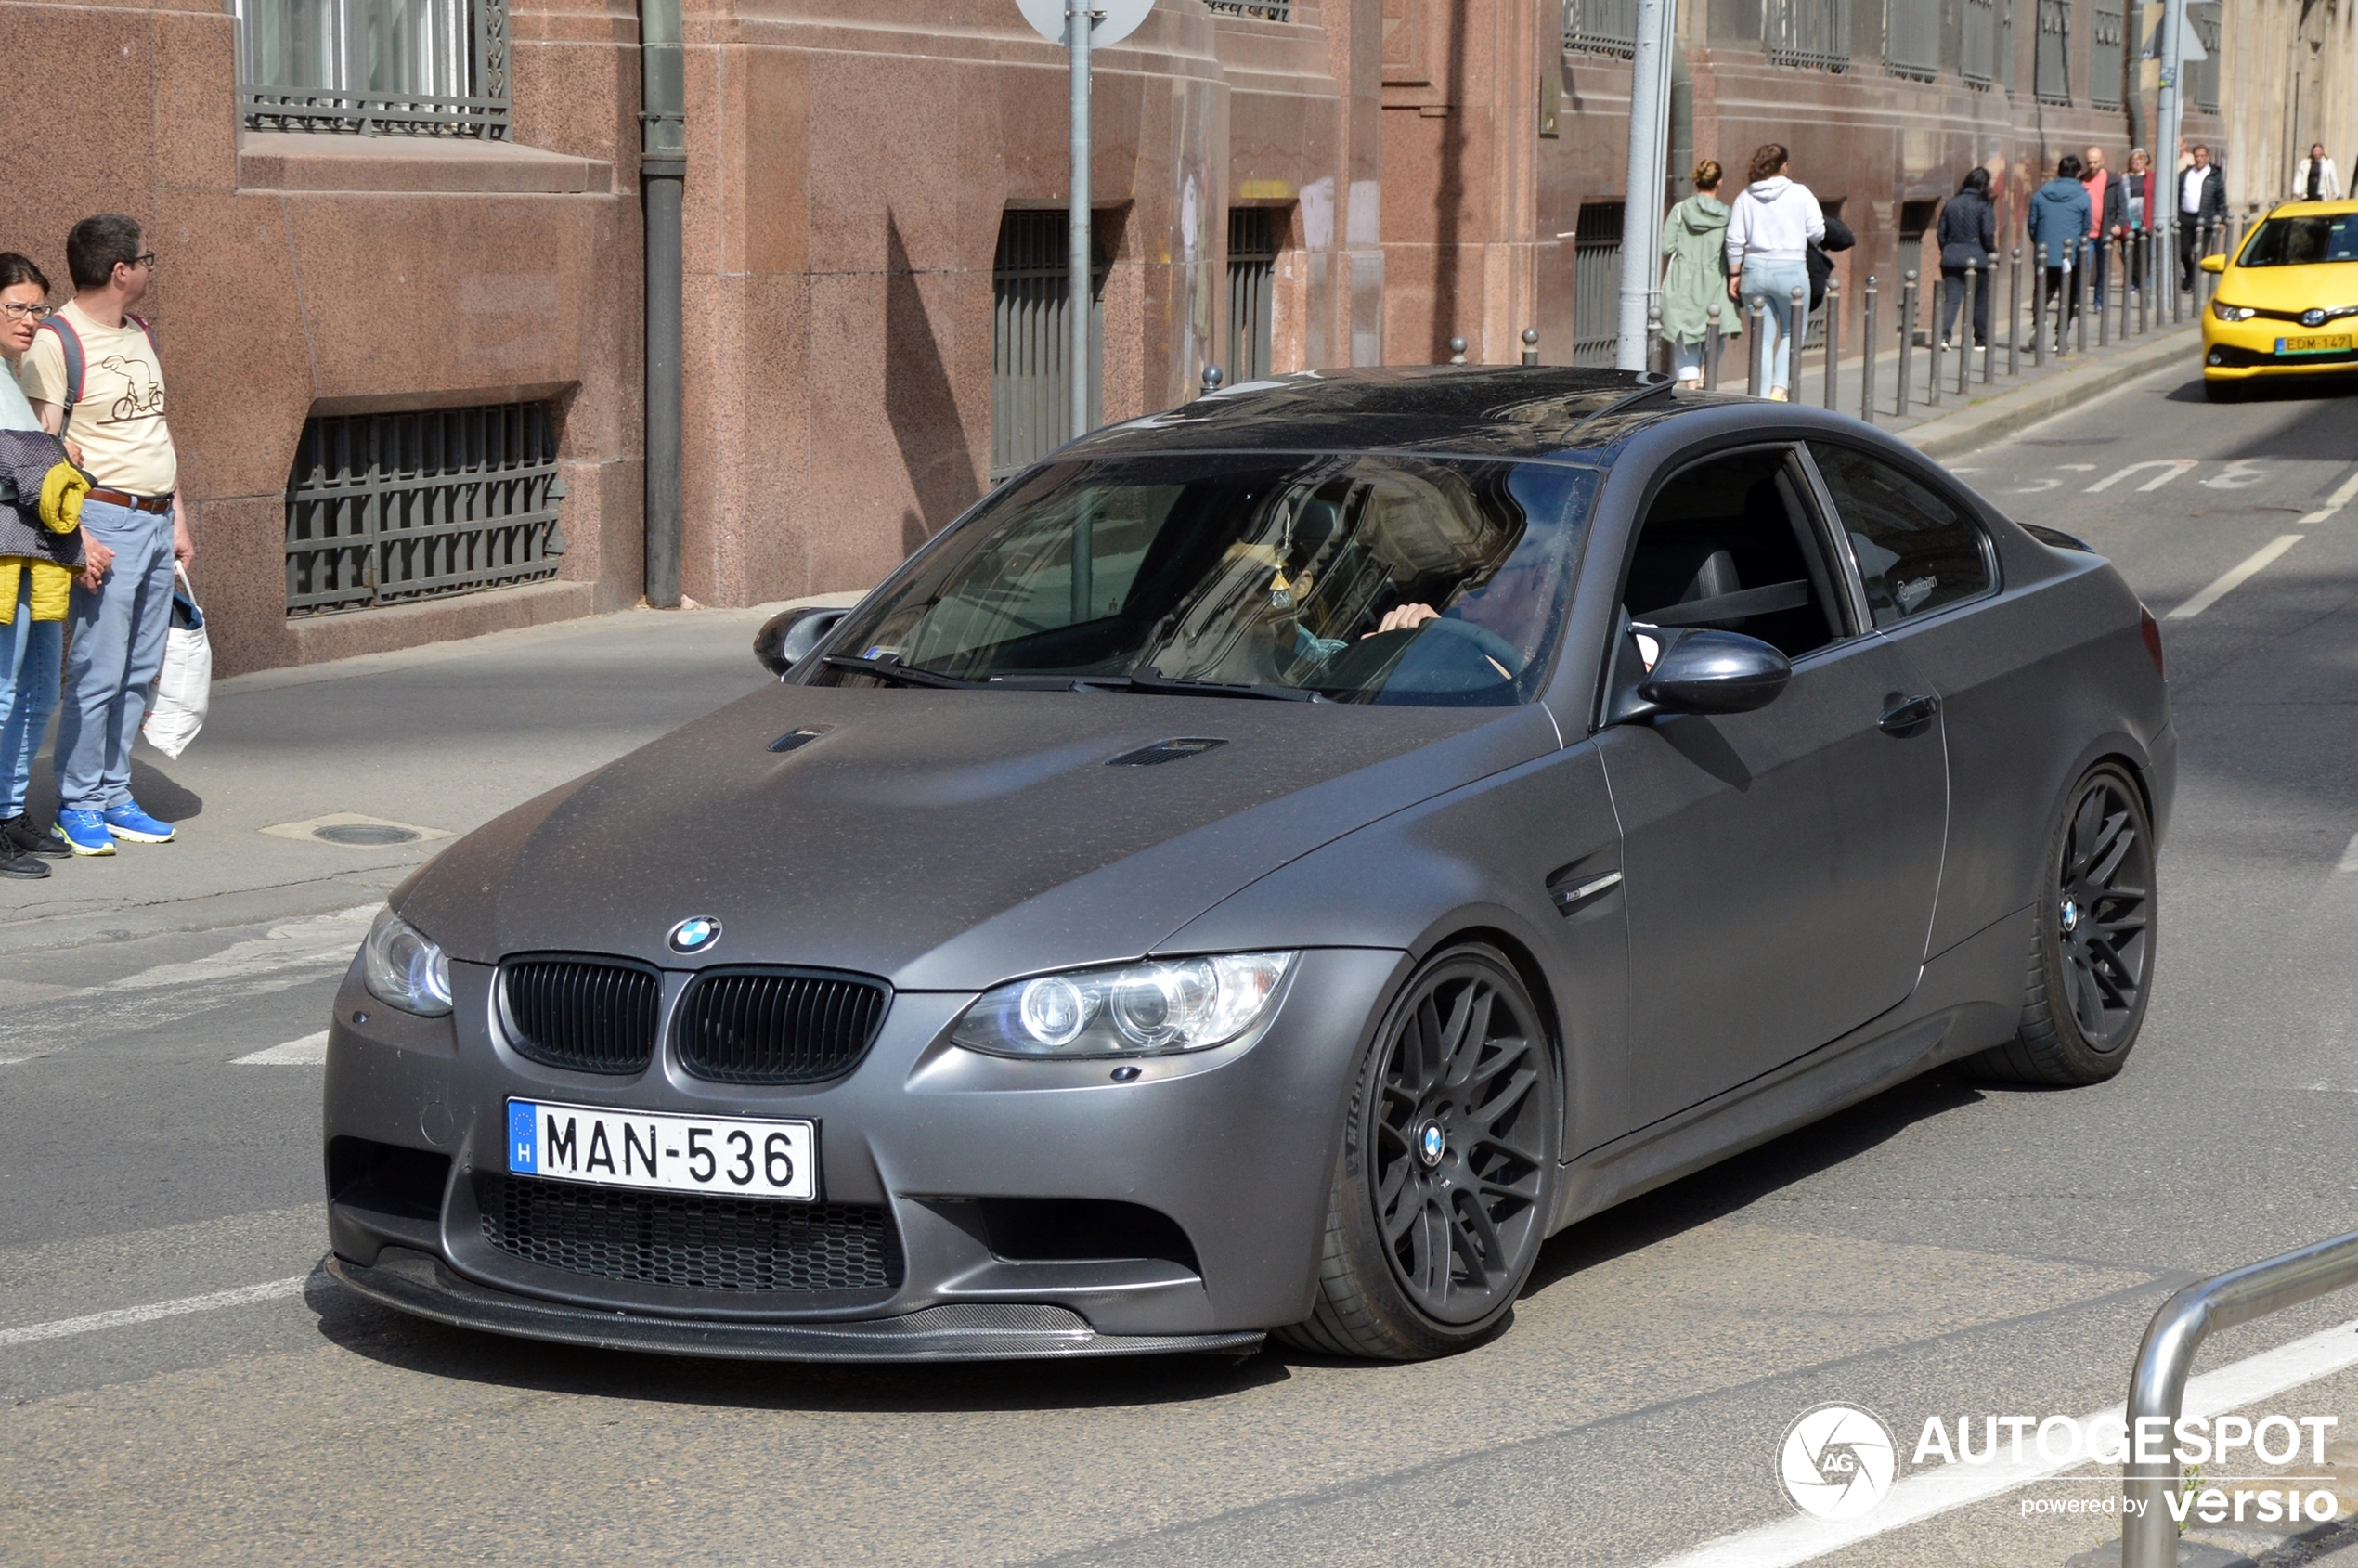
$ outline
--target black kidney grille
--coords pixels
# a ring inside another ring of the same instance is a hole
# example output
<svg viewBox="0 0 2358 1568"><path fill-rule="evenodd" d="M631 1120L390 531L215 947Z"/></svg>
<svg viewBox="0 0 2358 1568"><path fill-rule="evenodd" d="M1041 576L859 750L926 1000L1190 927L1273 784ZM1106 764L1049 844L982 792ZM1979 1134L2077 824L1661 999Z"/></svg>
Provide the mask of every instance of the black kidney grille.
<svg viewBox="0 0 2358 1568"><path fill-rule="evenodd" d="M905 1275L900 1244L888 1210L881 1205L806 1203L615 1189L512 1176L484 1176L481 1228L488 1244L513 1257L577 1274L679 1289L745 1291L888 1291L899 1288Z"/></svg>
<svg viewBox="0 0 2358 1568"><path fill-rule="evenodd" d="M777 971L723 971L700 977L680 1002L675 1034L680 1064L697 1078L722 1082L761 1084L810 1082L836 1077L849 1069L868 1048L882 1022L889 998L884 987L871 980Z"/></svg>
<svg viewBox="0 0 2358 1568"><path fill-rule="evenodd" d="M656 1034L660 983L654 972L616 963L571 959L527 959L509 962L500 971L502 1011L510 1042L521 1056L546 1065L595 1073L628 1074L644 1070L651 1061Z"/></svg>

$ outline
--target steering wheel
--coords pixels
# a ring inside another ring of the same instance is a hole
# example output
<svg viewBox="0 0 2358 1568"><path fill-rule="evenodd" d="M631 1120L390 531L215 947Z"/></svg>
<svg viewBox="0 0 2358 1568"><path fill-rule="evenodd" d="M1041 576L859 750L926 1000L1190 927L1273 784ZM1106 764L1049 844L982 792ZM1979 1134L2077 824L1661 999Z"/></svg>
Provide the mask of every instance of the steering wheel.
<svg viewBox="0 0 2358 1568"><path fill-rule="evenodd" d="M1499 669L1520 675L1525 662L1518 650L1496 633L1467 622L1436 618L1411 628L1376 633L1355 641L1330 659L1313 684L1332 689L1441 694L1495 691L1504 683ZM1439 635L1424 635L1434 628L1442 628Z"/></svg>
<svg viewBox="0 0 2358 1568"><path fill-rule="evenodd" d="M1486 628L1463 620L1438 616L1421 623L1416 629L1421 631L1439 631L1471 642L1505 670L1510 679L1522 675L1526 662L1521 651L1500 635Z"/></svg>

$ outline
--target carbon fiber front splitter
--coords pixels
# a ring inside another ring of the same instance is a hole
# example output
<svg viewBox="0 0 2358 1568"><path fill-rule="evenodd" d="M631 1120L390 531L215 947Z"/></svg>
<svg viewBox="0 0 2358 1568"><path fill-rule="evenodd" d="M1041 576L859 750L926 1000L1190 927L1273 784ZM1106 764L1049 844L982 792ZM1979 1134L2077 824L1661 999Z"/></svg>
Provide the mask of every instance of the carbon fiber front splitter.
<svg viewBox="0 0 2358 1568"><path fill-rule="evenodd" d="M1103 1335L1067 1308L1048 1304L950 1303L888 1318L814 1324L750 1324L595 1311L551 1303L486 1289L459 1277L427 1253L387 1246L373 1267L330 1255L325 1267L343 1285L382 1305L440 1323L508 1335L607 1349L714 1357L835 1363L1037 1359L1167 1354L1247 1354L1258 1349L1264 1336L1257 1331L1183 1335Z"/></svg>

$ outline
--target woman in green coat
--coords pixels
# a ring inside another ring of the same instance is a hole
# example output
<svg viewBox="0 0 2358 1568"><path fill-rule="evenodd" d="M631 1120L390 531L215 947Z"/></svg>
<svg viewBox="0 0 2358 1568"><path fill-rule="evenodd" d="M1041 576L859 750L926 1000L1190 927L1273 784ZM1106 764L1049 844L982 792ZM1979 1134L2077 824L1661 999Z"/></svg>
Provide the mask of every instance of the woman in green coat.
<svg viewBox="0 0 2358 1568"><path fill-rule="evenodd" d="M1704 158L1692 170L1693 195L1676 204L1666 218L1662 251L1669 260L1664 285L1661 330L1672 348L1674 374L1685 386L1700 386L1703 377L1710 306L1719 305L1722 335L1731 337L1741 332L1740 313L1729 307L1724 248L1730 210L1715 197L1723 174L1717 162Z"/></svg>

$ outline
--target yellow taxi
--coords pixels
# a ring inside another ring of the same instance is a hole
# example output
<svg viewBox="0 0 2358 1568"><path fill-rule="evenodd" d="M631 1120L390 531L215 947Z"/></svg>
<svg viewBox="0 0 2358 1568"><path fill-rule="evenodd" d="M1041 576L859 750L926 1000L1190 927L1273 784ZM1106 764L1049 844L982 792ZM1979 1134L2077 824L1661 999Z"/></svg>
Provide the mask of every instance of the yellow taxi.
<svg viewBox="0 0 2358 1568"><path fill-rule="evenodd" d="M2219 275L2202 319L2205 390L2214 401L2238 397L2249 381L2358 370L2358 201L2280 204L2248 232L2235 254L2203 257L2202 269Z"/></svg>

